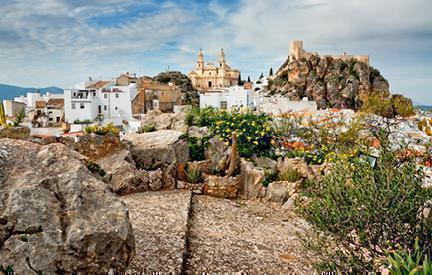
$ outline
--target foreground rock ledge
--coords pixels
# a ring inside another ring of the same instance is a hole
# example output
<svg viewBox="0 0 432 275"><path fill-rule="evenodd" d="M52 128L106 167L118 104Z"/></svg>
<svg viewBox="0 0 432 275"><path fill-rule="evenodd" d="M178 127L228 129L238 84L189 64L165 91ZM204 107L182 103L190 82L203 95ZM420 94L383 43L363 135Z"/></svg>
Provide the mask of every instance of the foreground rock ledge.
<svg viewBox="0 0 432 275"><path fill-rule="evenodd" d="M128 215L128 211L124 203L108 190L106 184L94 176L83 163L83 156L76 152L70 150L62 144L53 144L42 146L26 141L6 139L0 139L0 262L3 266L12 265L16 274L31 274L41 272L46 274L82 272L88 274L105 273L112 269L124 271L134 255L135 241Z"/></svg>

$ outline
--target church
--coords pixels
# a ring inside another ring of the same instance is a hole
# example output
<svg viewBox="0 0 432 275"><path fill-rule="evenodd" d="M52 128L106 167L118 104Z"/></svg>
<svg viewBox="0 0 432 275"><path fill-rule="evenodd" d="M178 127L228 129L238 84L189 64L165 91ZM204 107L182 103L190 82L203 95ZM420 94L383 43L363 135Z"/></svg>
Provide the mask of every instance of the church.
<svg viewBox="0 0 432 275"><path fill-rule="evenodd" d="M202 51L201 48L198 55L197 68L188 75L191 80L192 84L195 89L200 91L215 90L227 87L238 85L238 81L240 74L239 70L232 69L229 65L226 64L224 52L222 48L219 57L219 61L216 67L211 61L205 65Z"/></svg>

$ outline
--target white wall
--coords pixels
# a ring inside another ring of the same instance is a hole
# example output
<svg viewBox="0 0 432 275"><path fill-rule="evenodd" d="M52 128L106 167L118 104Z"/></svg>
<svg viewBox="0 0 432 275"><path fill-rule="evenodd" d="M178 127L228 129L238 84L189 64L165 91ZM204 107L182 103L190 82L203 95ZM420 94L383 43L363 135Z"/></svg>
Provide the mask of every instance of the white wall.
<svg viewBox="0 0 432 275"><path fill-rule="evenodd" d="M128 120L132 120L132 109L131 102L136 95L136 87L134 83L129 86L115 86L105 87L105 90L101 89L96 89L96 96L94 96L90 93L87 99L73 98L73 92L78 93L79 90L75 88L71 89L65 89L64 93L65 97L65 118L66 122L72 123L76 120L92 120L96 119L98 115L102 115L105 121L116 117L115 121ZM81 87L87 84L84 83L80 83L74 87ZM72 104L75 103L75 109L72 109ZM81 104L84 104L84 109L81 108ZM101 111L99 114L99 106ZM120 90L117 93L116 90Z"/></svg>

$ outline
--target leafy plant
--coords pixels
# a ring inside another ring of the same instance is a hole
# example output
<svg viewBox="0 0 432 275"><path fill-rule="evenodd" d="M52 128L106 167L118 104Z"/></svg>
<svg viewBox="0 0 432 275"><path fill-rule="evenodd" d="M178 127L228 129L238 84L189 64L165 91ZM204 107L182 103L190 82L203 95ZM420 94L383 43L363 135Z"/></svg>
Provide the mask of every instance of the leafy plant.
<svg viewBox="0 0 432 275"><path fill-rule="evenodd" d="M19 126L19 124L23 121L25 117L25 113L24 109L16 113L16 115L15 119L13 123L13 127L15 127Z"/></svg>
<svg viewBox="0 0 432 275"><path fill-rule="evenodd" d="M413 252L405 250L398 252L389 253L387 257L387 264L390 270L391 274L398 275L423 275L432 274L432 261L430 257L422 252L418 243L418 239L416 239L414 246Z"/></svg>
<svg viewBox="0 0 432 275"><path fill-rule="evenodd" d="M188 166L187 171L185 171L188 181L189 182L194 184L199 182L201 178L201 172L199 168L199 167Z"/></svg>
<svg viewBox="0 0 432 275"><path fill-rule="evenodd" d="M250 157L254 155L261 156L268 156L272 154L272 147L271 142L273 135L273 129L270 124L271 118L265 114L255 114L251 112L245 112L245 113L236 111L230 112L221 111L215 115L215 122L211 127L212 133L227 143L232 143L232 133L235 132L237 134L238 152L241 157Z"/></svg>
<svg viewBox="0 0 432 275"><path fill-rule="evenodd" d="M72 123L77 124L91 124L92 122L92 121L88 119L84 120L81 120L83 121L77 119Z"/></svg>
<svg viewBox="0 0 432 275"><path fill-rule="evenodd" d="M157 130L155 126L156 125L151 124L147 124L143 126L141 130L142 133L153 132Z"/></svg>
<svg viewBox="0 0 432 275"><path fill-rule="evenodd" d="M291 168L287 168L280 172L278 176L280 181L296 182L302 179L303 177L303 176L298 170Z"/></svg>
<svg viewBox="0 0 432 275"><path fill-rule="evenodd" d="M93 173L97 173L102 177L103 177L107 174L106 173L98 164L91 161L89 161L86 165L87 168Z"/></svg>
<svg viewBox="0 0 432 275"><path fill-rule="evenodd" d="M4 274L5 275L11 275L15 274L13 268L13 266L11 265L7 265L5 268L4 266L0 264L0 272Z"/></svg>
<svg viewBox="0 0 432 275"><path fill-rule="evenodd" d="M278 175L277 172L271 171L273 170L265 169L264 172L264 178L262 184L262 185L266 187L272 182L277 180L278 179Z"/></svg>
<svg viewBox="0 0 432 275"><path fill-rule="evenodd" d="M382 139L380 156L374 168L369 162L363 159L340 160L334 163L333 167L327 174L316 180L309 181L303 193L308 199L298 210L316 229L320 236L308 236L308 246L316 252L322 262L335 266L342 273L361 273L373 271L374 265L373 260L385 257L385 250L393 250L398 247L409 248L418 236L420 248L428 253L432 252L432 243L431 238L432 224L421 219L418 214L432 197L432 190L422 188L423 173L417 169L417 164L415 158L406 158L402 160L398 158L398 151L392 148L387 140Z"/></svg>
<svg viewBox="0 0 432 275"><path fill-rule="evenodd" d="M109 134L118 135L120 131L117 127L115 127L113 123L110 123L102 127L95 125L85 127L85 132L88 133L94 133L100 135L104 135Z"/></svg>
<svg viewBox="0 0 432 275"><path fill-rule="evenodd" d="M181 138L186 141L188 146L189 150L190 159L193 161L197 161L204 160L206 156L204 156L206 148L207 148L210 137L205 137L201 138L195 137L191 137L187 135L185 135L181 137Z"/></svg>

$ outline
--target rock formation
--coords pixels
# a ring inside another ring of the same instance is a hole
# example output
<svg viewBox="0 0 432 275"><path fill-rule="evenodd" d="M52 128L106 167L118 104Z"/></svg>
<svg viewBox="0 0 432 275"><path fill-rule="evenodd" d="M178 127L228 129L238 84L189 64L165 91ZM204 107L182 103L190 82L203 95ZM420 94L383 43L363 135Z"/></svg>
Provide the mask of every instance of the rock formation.
<svg viewBox="0 0 432 275"><path fill-rule="evenodd" d="M12 265L16 274L58 274L80 273L87 274L106 273L113 269L119 272L124 272L134 255L135 241L126 206L116 195L109 191L106 184L88 170L85 164L87 158L61 144L51 144L43 146L27 141L7 139L0 139L0 264L4 266Z"/></svg>
<svg viewBox="0 0 432 275"><path fill-rule="evenodd" d="M329 107L358 109L361 105L361 100L372 93L378 92L389 94L389 83L377 70L365 63L354 59L343 60L329 56L321 56L317 54L311 54L298 60L289 58L278 71L274 78L270 80L268 90L270 94L278 94L287 96L292 100L299 100L306 97L317 102L318 108L323 109Z"/></svg>
<svg viewBox="0 0 432 275"><path fill-rule="evenodd" d="M171 82L175 83L178 87L180 87L182 93L185 94L184 102L182 103L187 104L191 104L193 105L198 104L199 96L197 91L193 88L191 80L185 75L178 71L171 71L167 72L162 72L157 75L152 79L161 83L166 83Z"/></svg>

